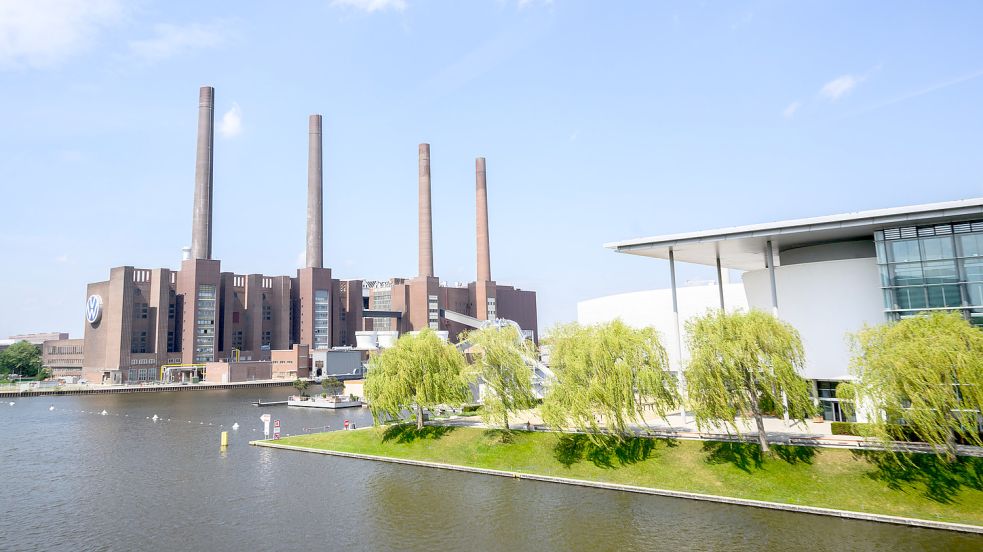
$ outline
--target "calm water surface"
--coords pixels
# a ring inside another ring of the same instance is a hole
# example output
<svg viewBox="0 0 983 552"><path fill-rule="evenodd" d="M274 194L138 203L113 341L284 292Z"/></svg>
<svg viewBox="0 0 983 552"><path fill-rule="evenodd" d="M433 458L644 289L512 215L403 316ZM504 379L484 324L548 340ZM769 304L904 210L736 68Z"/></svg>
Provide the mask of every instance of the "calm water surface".
<svg viewBox="0 0 983 552"><path fill-rule="evenodd" d="M261 437L260 415L266 411L281 422L286 435L341 427L346 417L364 426L372 422L365 408L331 412L277 406L260 409L249 404L256 399L281 400L292 391L280 389L211 391L16 399L14 407L0 402L0 550L180 550L184 551L317 550L539 551L554 550L776 550L816 551L871 550L983 550L983 538L937 531L525 481L251 447L247 441ZM218 450L220 431L231 431L228 452ZM241 427L234 433L229 427L237 421Z"/></svg>

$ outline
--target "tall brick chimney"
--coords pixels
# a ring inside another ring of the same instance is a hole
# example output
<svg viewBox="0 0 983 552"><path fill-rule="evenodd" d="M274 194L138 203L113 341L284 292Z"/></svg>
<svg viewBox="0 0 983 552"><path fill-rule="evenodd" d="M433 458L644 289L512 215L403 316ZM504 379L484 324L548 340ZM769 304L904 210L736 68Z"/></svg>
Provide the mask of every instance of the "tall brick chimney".
<svg viewBox="0 0 983 552"><path fill-rule="evenodd" d="M419 225L419 277L433 277L434 273L433 262L432 220L431 201L430 144L424 143L419 145L419 207L418 211Z"/></svg>
<svg viewBox="0 0 983 552"><path fill-rule="evenodd" d="M308 180L307 201L306 256L306 267L323 268L323 168L322 145L322 115L313 113L309 118Z"/></svg>
<svg viewBox="0 0 983 552"><path fill-rule="evenodd" d="M477 232L477 281L491 281L490 260L489 231L487 199L486 172L486 162L484 157L477 157L476 162L476 210Z"/></svg>
<svg viewBox="0 0 983 552"><path fill-rule="evenodd" d="M213 173L214 115L214 88L207 86L200 87L195 180L195 187L191 255L192 259L212 259L212 219Z"/></svg>

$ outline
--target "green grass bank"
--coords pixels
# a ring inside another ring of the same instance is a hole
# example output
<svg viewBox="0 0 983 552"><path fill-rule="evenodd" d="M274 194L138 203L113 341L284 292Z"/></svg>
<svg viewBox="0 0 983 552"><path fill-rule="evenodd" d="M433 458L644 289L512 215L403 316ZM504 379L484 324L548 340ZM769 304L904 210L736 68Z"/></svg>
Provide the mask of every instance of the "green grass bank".
<svg viewBox="0 0 983 552"><path fill-rule="evenodd" d="M929 455L912 455L913 466L903 467L879 452L775 445L771 454L763 455L756 444L684 441L639 438L615 445L595 446L585 436L519 431L505 437L501 431L447 426L429 426L418 432L413 426L392 426L348 432L343 431L288 437L278 442L285 445L465 466L748 499L983 526L983 458L964 458L952 465Z"/></svg>

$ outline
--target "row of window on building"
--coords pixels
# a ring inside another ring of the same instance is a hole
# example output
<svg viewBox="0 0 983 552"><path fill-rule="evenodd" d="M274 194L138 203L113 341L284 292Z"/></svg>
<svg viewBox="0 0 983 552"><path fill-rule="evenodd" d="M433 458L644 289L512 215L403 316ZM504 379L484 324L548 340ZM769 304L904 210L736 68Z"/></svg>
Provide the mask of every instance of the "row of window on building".
<svg viewBox="0 0 983 552"><path fill-rule="evenodd" d="M875 244L885 308L894 319L929 309L959 310L974 323L983 325L983 221L920 227L901 227L875 232Z"/></svg>

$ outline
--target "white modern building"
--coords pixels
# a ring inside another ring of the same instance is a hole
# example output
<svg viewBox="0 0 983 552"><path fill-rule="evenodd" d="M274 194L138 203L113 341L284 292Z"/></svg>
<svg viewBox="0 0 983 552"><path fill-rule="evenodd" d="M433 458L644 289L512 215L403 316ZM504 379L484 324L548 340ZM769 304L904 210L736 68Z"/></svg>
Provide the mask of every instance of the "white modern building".
<svg viewBox="0 0 983 552"><path fill-rule="evenodd" d="M849 378L850 347L847 335L864 327L930 310L956 310L974 324L983 326L983 198L954 201L626 240L604 245L617 252L668 261L671 289L607 297L581 303L577 312L582 322L594 322L619 317L630 324L655 326L663 332L670 355L679 342L675 338L686 318L707 309L708 297L676 286L675 263L682 262L717 267L718 285L707 288L718 292L718 307L767 309L798 328L806 351L805 377L814 381L828 419L844 419L834 396L837 383ZM744 303L722 278L723 269L742 270ZM648 308L659 308L659 313L644 313Z"/></svg>
<svg viewBox="0 0 983 552"><path fill-rule="evenodd" d="M577 302L577 319L580 324L590 325L619 319L633 328L652 327L658 331L665 347L671 368L678 367L680 354L684 363L689 360L685 345L685 323L691 318L705 314L710 308L719 308L721 297L721 286L714 284L680 286L676 290L681 333L677 342L677 326L674 315L672 292L671 288L640 291L606 296ZM723 286L723 300L726 310L749 309L743 284L737 283L727 283L725 278Z"/></svg>

